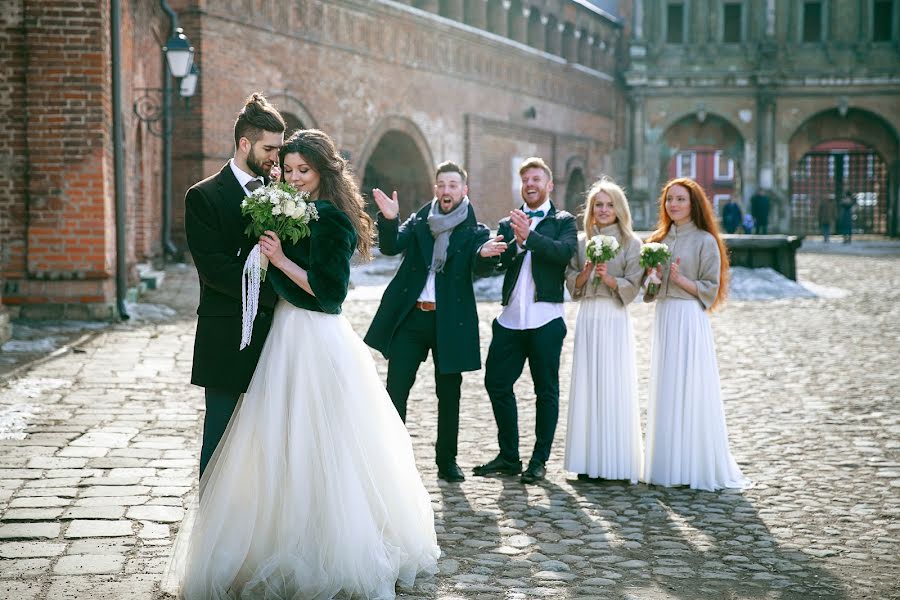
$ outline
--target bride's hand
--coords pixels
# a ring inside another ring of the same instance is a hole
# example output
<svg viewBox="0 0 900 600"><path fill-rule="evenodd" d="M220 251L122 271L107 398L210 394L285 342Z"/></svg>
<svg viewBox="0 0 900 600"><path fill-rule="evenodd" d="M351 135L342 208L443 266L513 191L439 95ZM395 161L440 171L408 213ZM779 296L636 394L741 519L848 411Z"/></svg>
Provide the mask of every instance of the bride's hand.
<svg viewBox="0 0 900 600"><path fill-rule="evenodd" d="M259 241L261 252L269 259L270 263L276 267L280 267L286 259L282 249L282 245L280 239L274 231L268 230L260 236Z"/></svg>

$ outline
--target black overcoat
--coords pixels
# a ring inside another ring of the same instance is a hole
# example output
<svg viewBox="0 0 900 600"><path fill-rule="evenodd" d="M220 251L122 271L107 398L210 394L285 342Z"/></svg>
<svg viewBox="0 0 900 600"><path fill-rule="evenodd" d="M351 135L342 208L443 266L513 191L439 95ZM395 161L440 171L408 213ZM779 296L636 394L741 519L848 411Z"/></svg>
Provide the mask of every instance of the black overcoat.
<svg viewBox="0 0 900 600"><path fill-rule="evenodd" d="M480 248L489 238L489 229L476 221L474 211L470 204L466 219L451 232L446 262L443 269L435 276L436 314L436 336L441 373L457 373L481 369L478 319L473 284L473 273L491 271L492 264L478 255ZM415 304L426 283L432 259L434 242L427 220L431 206L429 202L400 225L399 217L388 221L379 213L377 221L380 251L386 255L405 254L400 267L384 293L378 310L364 339L367 344L390 359L391 342L400 324L415 308Z"/></svg>
<svg viewBox="0 0 900 600"><path fill-rule="evenodd" d="M268 282L261 284L260 307L254 324L251 345L239 351L241 336L241 291L243 266L247 255L258 240L243 233L250 219L241 215L240 204L246 194L227 163L220 172L192 186L185 196L185 226L188 245L200 279L200 300L197 312L198 318L194 348L191 384L236 393L245 392L257 364L265 338L271 325L276 296Z"/></svg>

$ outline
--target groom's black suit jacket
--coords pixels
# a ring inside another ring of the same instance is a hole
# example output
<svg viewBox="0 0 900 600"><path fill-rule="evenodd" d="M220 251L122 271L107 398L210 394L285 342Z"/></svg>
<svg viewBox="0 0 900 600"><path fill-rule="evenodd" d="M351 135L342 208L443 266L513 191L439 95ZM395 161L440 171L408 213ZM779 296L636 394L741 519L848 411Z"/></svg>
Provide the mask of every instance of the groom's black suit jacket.
<svg viewBox="0 0 900 600"><path fill-rule="evenodd" d="M241 336L241 291L243 266L248 253L258 241L243 232L250 220L241 214L240 205L246 193L232 172L231 165L227 163L220 172L192 186L185 196L185 223L188 245L200 279L200 302L197 310L198 320L195 340L191 384L236 393L245 392L255 369L272 320L272 310L277 298L268 282L261 285L259 310L254 324L251 345L239 351Z"/></svg>

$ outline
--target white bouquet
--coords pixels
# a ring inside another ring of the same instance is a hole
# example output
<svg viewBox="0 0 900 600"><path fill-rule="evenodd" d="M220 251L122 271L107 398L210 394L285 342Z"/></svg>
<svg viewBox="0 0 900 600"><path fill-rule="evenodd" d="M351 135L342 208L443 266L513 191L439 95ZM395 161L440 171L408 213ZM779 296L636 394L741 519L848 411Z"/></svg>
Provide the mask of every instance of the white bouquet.
<svg viewBox="0 0 900 600"><path fill-rule="evenodd" d="M663 243L656 242L652 242L643 245L640 252L640 265L645 269L650 269L647 281L647 293L652 296L656 294L661 281L653 268L670 260L672 256L667 245Z"/></svg>
<svg viewBox="0 0 900 600"><path fill-rule="evenodd" d="M310 222L319 218L316 206L308 201L309 192L299 192L292 186L286 183L271 183L255 190L241 202L241 213L250 216L250 222L245 230L246 234L257 239L267 230L275 232L281 240L289 240L295 244L302 238L310 234ZM261 281L265 280L269 258L262 254L259 244L256 244L248 255L244 265L242 277L242 336L240 350L244 349L251 342L253 322L257 314Z"/></svg>
<svg viewBox="0 0 900 600"><path fill-rule="evenodd" d="M620 245L615 237L606 235L595 235L586 242L586 259L595 265L608 262L614 258L620 249ZM595 290L600 282L600 278L595 273L593 277L593 286Z"/></svg>
<svg viewBox="0 0 900 600"><path fill-rule="evenodd" d="M274 231L281 240L289 239L294 244L310 234L309 225L310 221L319 219L316 206L308 202L309 192L299 192L288 183L272 183L257 189L243 199L241 206L242 215L250 215L251 221L245 230L246 234L258 239L267 230ZM267 257L260 256L261 280L265 281L265 273L268 263Z"/></svg>

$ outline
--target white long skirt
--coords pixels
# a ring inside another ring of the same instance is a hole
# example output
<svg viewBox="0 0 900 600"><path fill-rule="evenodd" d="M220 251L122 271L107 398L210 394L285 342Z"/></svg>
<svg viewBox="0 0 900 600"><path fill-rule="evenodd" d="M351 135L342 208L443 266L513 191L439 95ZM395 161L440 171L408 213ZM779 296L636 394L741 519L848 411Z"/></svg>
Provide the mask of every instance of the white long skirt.
<svg viewBox="0 0 900 600"><path fill-rule="evenodd" d="M635 364L634 336L628 310L610 298L592 298L581 301L576 322L573 363L568 411L565 462L565 468L572 472L605 479L638 481L642 470L643 457Z"/></svg>
<svg viewBox="0 0 900 600"><path fill-rule="evenodd" d="M179 535L171 571L185 599L329 599L335 596L384 600L395 598L395 584L412 585L418 573L435 573L438 554L431 501L417 470L410 439L379 377L369 350L343 316L306 311L281 300L276 308L273 323L254 376L201 481L200 502L190 534Z"/></svg>
<svg viewBox="0 0 900 600"><path fill-rule="evenodd" d="M697 300L664 299L657 302L651 347L650 394L647 421L647 446L644 478L646 482L665 486L688 485L692 488L712 491L723 488L742 488L750 485L730 452L714 340L708 317Z"/></svg>

